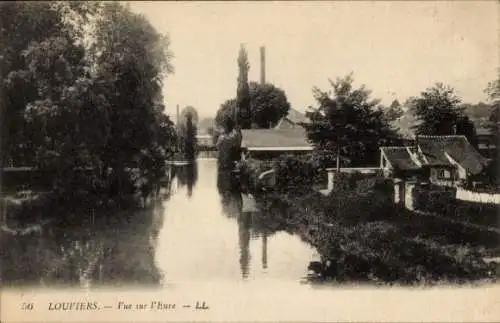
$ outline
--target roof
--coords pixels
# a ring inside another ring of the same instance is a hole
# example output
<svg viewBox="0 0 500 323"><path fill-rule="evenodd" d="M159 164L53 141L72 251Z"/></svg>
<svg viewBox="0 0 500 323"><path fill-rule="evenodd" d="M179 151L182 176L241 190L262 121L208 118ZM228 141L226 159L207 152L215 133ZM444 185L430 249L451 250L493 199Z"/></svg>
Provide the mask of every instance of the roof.
<svg viewBox="0 0 500 323"><path fill-rule="evenodd" d="M242 130L242 142L241 146L250 150L310 150L314 147L307 141L307 135L305 129L301 128L292 128L288 129L246 129Z"/></svg>
<svg viewBox="0 0 500 323"><path fill-rule="evenodd" d="M381 151L391 165L393 167L402 170L415 170L420 168L412 158L409 151L408 151L407 147L380 147Z"/></svg>
<svg viewBox="0 0 500 323"><path fill-rule="evenodd" d="M468 141L465 136L459 135L455 135L451 136L417 136L417 143L425 158L425 160L428 165L450 165L451 162L447 155L472 174L476 174L480 173L487 162L487 159L480 154Z"/></svg>

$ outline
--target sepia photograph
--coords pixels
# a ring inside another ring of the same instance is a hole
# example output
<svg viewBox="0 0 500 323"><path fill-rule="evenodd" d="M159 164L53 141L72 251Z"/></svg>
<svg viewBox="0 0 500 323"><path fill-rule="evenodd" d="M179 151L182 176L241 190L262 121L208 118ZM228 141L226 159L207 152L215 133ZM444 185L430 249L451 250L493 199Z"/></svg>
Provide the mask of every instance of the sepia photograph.
<svg viewBox="0 0 500 323"><path fill-rule="evenodd" d="M500 116L500 1L1 1L0 10L0 322L9 322L322 321L500 321L498 302L500 270L500 154L498 149Z"/></svg>

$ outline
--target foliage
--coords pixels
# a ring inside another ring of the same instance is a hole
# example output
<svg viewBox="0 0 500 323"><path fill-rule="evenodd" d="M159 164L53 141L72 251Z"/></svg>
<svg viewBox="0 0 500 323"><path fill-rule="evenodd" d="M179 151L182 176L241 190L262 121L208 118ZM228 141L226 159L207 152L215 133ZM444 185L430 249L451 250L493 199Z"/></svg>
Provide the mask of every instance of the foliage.
<svg viewBox="0 0 500 323"><path fill-rule="evenodd" d="M27 69L24 52L32 42L36 44L50 37L70 38L70 35L63 29L63 20L50 3L17 2L13 3L4 2L0 3L0 63L2 67L0 71L0 79L3 91L2 101L4 101L3 117L9 122L2 122L2 132L0 137L2 141L2 151L6 158L12 159L18 164L28 164L33 157L30 153L34 148L31 138L27 136L27 126L23 114L27 103L37 98L37 89L31 81L31 76Z"/></svg>
<svg viewBox="0 0 500 323"><path fill-rule="evenodd" d="M185 127L189 116L191 117L192 123L196 126L198 126L199 118L197 110L194 107L190 106L186 106L180 113L180 121Z"/></svg>
<svg viewBox="0 0 500 323"><path fill-rule="evenodd" d="M285 92L281 89L269 83L263 84L251 82L250 87L251 109L252 113L252 124L259 128L269 128L275 126L282 117L286 116L290 108L290 104L287 99Z"/></svg>
<svg viewBox="0 0 500 323"><path fill-rule="evenodd" d="M499 214L499 206L495 204L478 203L467 201L463 201L457 200L453 206L452 212L448 216L464 221L471 223L488 226L497 227L500 221Z"/></svg>
<svg viewBox="0 0 500 323"><path fill-rule="evenodd" d="M238 64L239 70L237 88L236 104L237 108L237 118L236 123L239 124L242 129L249 129L251 126L251 118L250 95L248 81L248 74L250 66L248 60L248 55L246 50L242 44L239 52L238 59Z"/></svg>
<svg viewBox="0 0 500 323"><path fill-rule="evenodd" d="M492 104L491 112L488 119L488 128L490 132L494 138L494 142L499 142L499 137L500 131L499 133L500 119L500 79L490 82L485 90L488 97Z"/></svg>
<svg viewBox="0 0 500 323"><path fill-rule="evenodd" d="M414 187L412 194L413 204L415 209L430 212L432 213L445 214L447 213L449 208L455 203L456 190L453 188L442 187L433 185L418 185Z"/></svg>
<svg viewBox="0 0 500 323"><path fill-rule="evenodd" d="M257 195L261 188L259 184L258 177L262 172L267 171L273 168L273 161L261 160L249 158L238 163L238 168L240 175L240 180L243 192L250 192Z"/></svg>
<svg viewBox="0 0 500 323"><path fill-rule="evenodd" d="M196 127L193 121L193 117L189 112L186 117L186 124L185 128L182 132L183 134L181 135L184 141L184 145L183 145L185 157L189 160L194 160L196 152L195 153L196 147Z"/></svg>
<svg viewBox="0 0 500 323"><path fill-rule="evenodd" d="M498 212L498 205L494 204L478 203L467 201L463 201L455 199L455 189L447 188L436 186L429 187L423 186L416 186L413 192L414 206L418 210L439 214L444 217L469 223L488 226L496 227L499 221Z"/></svg>
<svg viewBox="0 0 500 323"><path fill-rule="evenodd" d="M228 171L233 170L236 162L240 160L241 148L242 135L241 131L237 128L233 128L233 125L231 123L231 118L226 125L226 131L217 135L217 140L216 145L218 152L218 159L217 159L219 170L224 169L222 170Z"/></svg>
<svg viewBox="0 0 500 323"><path fill-rule="evenodd" d="M9 64L2 78L6 85L8 96L7 124L16 125L16 132L9 128L10 140L9 155L18 162L55 172L54 189L61 194L70 194L75 186L85 187L87 195L96 190L104 196L118 196L134 192L139 185L136 180L145 179L149 183L162 172L163 162L171 153L175 137L172 121L163 113L162 94L162 78L172 70L170 63L171 54L168 50L168 39L161 35L143 18L118 3L33 3L1 4L2 19L12 19L13 24L6 24L2 30L7 35L19 33L19 38L6 38L6 46L2 48L2 56ZM86 29L92 30L92 42L84 42L83 35ZM78 174L78 169L91 170ZM131 170L138 170L139 176L135 175Z"/></svg>
<svg viewBox="0 0 500 323"><path fill-rule="evenodd" d="M461 100L455 93L454 89L441 83L437 83L435 86L428 88L420 94L420 97L410 99L410 108L420 122L413 127L417 135L465 135L469 141L473 146L477 147L476 131L473 123L464 112L465 107L461 104Z"/></svg>
<svg viewBox="0 0 500 323"><path fill-rule="evenodd" d="M467 138L471 145L477 149L478 147L477 132L474 124L467 115L462 115L457 119L456 124L456 134L463 135Z"/></svg>
<svg viewBox="0 0 500 323"><path fill-rule="evenodd" d="M290 104L284 91L270 83L262 84L254 82L250 82L249 85L250 104L251 116L251 123L253 128L269 128L275 126L282 117L286 116L290 108ZM215 122L218 127L222 129L225 119L234 119L236 108L236 99L229 99L222 104L217 112Z"/></svg>
<svg viewBox="0 0 500 323"><path fill-rule="evenodd" d="M275 190L284 194L301 194L311 190L314 186L321 185L325 186L324 177L325 171L319 168L317 162L308 155L300 156L285 154L272 159L267 160L249 158L243 161L239 162L239 169L242 176L242 185L254 194L259 194L261 187L257 177L264 171L274 170L276 178L276 183Z"/></svg>
<svg viewBox="0 0 500 323"><path fill-rule="evenodd" d="M399 225L398 221L406 223L411 214L406 210L401 210L391 202L391 194L386 190L390 184L384 179L377 177L359 180L355 186L360 187L372 186L369 194L359 192L355 189L349 188L326 197L318 193L307 193L291 196L280 194L261 197L259 201L275 222L280 222L317 248L323 260L323 275L340 281L409 284L422 284L444 282L460 283L478 279L491 278L490 268L482 259L484 252L476 248L463 245L459 246L443 244L433 237L422 238L418 232L410 230L415 226Z"/></svg>
<svg viewBox="0 0 500 323"><path fill-rule="evenodd" d="M459 117L461 112L458 107L461 101L455 94L453 88L438 82L434 87L430 87L421 93L420 97L411 99L411 109L420 122L415 128L416 134L433 135L449 135L453 134L456 121Z"/></svg>
<svg viewBox="0 0 500 323"><path fill-rule="evenodd" d="M394 129L393 130L379 105L379 100L370 100L370 92L363 86L357 89L353 89L353 79L351 74L343 78L338 78L335 82L330 80L333 91L333 98L329 93L316 88L314 90L314 95L319 107L315 110L306 114L312 122L305 126L308 132L308 138L315 144L317 152L321 150L323 154L328 153L331 158L325 158L332 160L340 155L340 159L351 165L357 165L376 164L379 157L378 147L382 145L395 145L399 143L399 137Z"/></svg>
<svg viewBox="0 0 500 323"><path fill-rule="evenodd" d="M389 121L393 121L403 116L404 112L402 108L401 109L401 105L398 100L394 100L389 107L386 112L386 116Z"/></svg>
<svg viewBox="0 0 500 323"><path fill-rule="evenodd" d="M318 167L307 157L299 157L291 155L284 155L276 159L273 164L273 168L276 174L277 182L277 189L281 191L288 191L292 190L296 193L304 191L311 190L313 184L319 173Z"/></svg>

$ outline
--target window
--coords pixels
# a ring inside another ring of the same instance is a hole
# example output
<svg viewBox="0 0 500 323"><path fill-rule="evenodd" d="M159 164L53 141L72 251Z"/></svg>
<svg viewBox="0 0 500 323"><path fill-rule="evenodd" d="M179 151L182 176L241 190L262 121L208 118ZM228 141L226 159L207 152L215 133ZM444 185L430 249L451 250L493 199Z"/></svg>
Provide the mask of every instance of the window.
<svg viewBox="0 0 500 323"><path fill-rule="evenodd" d="M438 178L445 179L451 179L452 171L448 169L439 169L438 168L437 173Z"/></svg>

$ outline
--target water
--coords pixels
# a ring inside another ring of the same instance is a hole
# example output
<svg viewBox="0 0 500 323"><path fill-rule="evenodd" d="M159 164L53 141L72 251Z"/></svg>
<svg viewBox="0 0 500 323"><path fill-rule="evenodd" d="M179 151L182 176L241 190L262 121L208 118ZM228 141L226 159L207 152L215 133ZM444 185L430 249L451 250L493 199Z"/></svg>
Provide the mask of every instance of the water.
<svg viewBox="0 0 500 323"><path fill-rule="evenodd" d="M224 180L218 179L216 159L199 159L194 166L173 166L170 194L151 202L149 207L120 215L120 220L108 221L96 221L97 224L81 227L60 229L47 227L40 233L32 233L16 237L2 234L2 277L4 285L72 286L90 288L105 286L132 286L164 288L210 282L226 284L259 282L269 286L275 283L299 284L306 275L309 262L319 257L314 249L296 236L273 228L262 220L263 216L238 193L230 193L224 189Z"/></svg>

